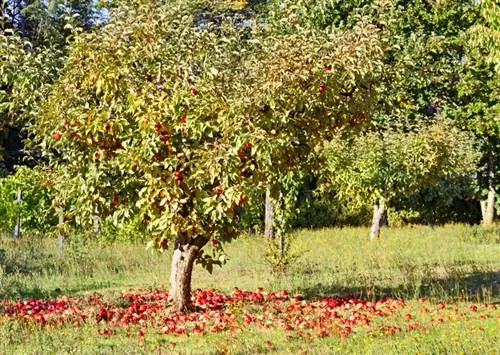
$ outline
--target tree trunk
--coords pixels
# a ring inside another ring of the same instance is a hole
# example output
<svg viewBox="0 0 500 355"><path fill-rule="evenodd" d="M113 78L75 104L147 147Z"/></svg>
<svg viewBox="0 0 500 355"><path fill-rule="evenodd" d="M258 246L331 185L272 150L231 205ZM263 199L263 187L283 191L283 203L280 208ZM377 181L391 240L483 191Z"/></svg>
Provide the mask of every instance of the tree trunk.
<svg viewBox="0 0 500 355"><path fill-rule="evenodd" d="M486 200L482 200L480 201L480 205L481 211L482 221L484 221L486 215L487 205L487 198Z"/></svg>
<svg viewBox="0 0 500 355"><path fill-rule="evenodd" d="M385 204L383 200L382 199L380 200L374 204L374 209L372 223L370 233L370 238L371 240L375 240L379 238L380 234L380 223L385 211Z"/></svg>
<svg viewBox="0 0 500 355"><path fill-rule="evenodd" d="M94 233L99 234L100 232L100 226L99 219L98 210L97 206L95 206L94 211L94 215L92 216L94 229Z"/></svg>
<svg viewBox="0 0 500 355"><path fill-rule="evenodd" d="M266 237L271 237L271 239L274 235L274 209L273 202L271 196L271 189L269 185L266 190L265 203L265 226L264 233Z"/></svg>
<svg viewBox="0 0 500 355"><path fill-rule="evenodd" d="M490 225L493 223L495 212L495 200L496 196L495 175L495 170L496 166L494 156L490 155L488 163L488 192L486 201L482 201L482 208L481 208L483 215L482 214L483 220L483 225Z"/></svg>
<svg viewBox="0 0 500 355"><path fill-rule="evenodd" d="M193 238L186 236L179 236L176 240L172 259L170 284L169 299L171 303L170 310L176 313L185 313L192 310L191 295L191 280L194 263L201 249L208 241L208 239L200 236Z"/></svg>

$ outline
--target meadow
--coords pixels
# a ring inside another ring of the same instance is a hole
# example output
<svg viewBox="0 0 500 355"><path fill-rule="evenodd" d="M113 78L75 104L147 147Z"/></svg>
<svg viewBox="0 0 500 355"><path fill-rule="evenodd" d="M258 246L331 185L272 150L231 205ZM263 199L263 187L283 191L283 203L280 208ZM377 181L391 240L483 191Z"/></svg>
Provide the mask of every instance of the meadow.
<svg viewBox="0 0 500 355"><path fill-rule="evenodd" d="M57 241L46 238L0 239L0 340L0 354L25 353L211 353L215 354L260 353L461 353L494 354L500 351L498 332L500 289L500 228L458 225L439 227L412 227L384 229L380 241L368 241L366 228L352 228L297 231L291 237L287 268L276 270L265 239L257 235L245 235L225 247L230 260L221 268L214 268L212 275L196 265L192 283L197 311L188 317L169 318L162 313L170 266L170 253L159 254L146 250L142 243L105 243L95 239L72 236L66 240L62 255L57 254ZM123 321L125 314L129 314L131 320Z"/></svg>

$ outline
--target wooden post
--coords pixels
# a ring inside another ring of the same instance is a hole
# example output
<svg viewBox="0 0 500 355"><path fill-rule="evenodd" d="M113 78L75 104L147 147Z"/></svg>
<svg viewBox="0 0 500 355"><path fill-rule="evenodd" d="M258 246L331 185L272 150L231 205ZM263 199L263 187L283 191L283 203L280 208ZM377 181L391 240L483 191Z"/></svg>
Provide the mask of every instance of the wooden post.
<svg viewBox="0 0 500 355"><path fill-rule="evenodd" d="M14 229L13 236L15 239L19 239L21 236L21 222L20 217L21 211L22 193L20 188L18 189L17 198L17 203L18 207L16 224Z"/></svg>

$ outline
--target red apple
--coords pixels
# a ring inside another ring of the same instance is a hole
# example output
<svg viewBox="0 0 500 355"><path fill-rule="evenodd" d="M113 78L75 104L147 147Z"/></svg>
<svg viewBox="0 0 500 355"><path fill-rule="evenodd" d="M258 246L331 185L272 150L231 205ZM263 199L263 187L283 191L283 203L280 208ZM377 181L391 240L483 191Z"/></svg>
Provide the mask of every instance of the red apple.
<svg viewBox="0 0 500 355"><path fill-rule="evenodd" d="M181 171L176 171L174 174L174 179L179 182L181 182L183 179L183 175Z"/></svg>

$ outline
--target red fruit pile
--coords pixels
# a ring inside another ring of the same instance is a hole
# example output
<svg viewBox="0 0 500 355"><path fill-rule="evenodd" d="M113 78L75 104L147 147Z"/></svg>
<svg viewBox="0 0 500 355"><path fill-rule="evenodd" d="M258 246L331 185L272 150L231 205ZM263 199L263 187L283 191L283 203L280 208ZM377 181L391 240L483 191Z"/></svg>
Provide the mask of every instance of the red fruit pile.
<svg viewBox="0 0 500 355"><path fill-rule="evenodd" d="M372 301L350 296L337 298L327 297L314 301L305 300L300 296L290 297L287 291L264 293L261 287L255 292L243 291L237 288L229 295L211 289L194 291L192 298L195 311L188 314L173 314L168 311L168 293L163 290L130 290L122 293L111 302L98 294L82 297L70 297L64 296L50 300L29 299L18 303L3 300L3 315L8 318L37 323L51 327L60 324L70 324L77 326L83 323L101 325L97 333L110 336L120 329L142 336L148 333L157 333L181 335L216 333L224 331L238 332L249 326L259 329L279 328L294 335L307 338L334 335L347 338L351 333L363 332L369 335L383 335L388 336L407 331L427 331L427 326L434 326L453 319L472 318L484 319L491 316L490 311L497 308L493 305L466 305L460 310L458 306L446 308L442 302L434 306L422 299L422 305L414 304L413 309L402 300L385 297ZM415 307L420 307L420 313Z"/></svg>

